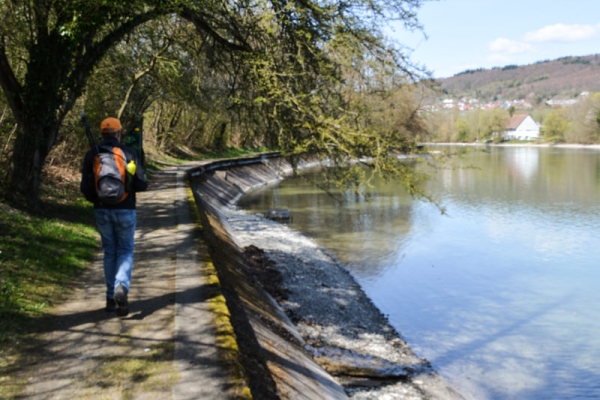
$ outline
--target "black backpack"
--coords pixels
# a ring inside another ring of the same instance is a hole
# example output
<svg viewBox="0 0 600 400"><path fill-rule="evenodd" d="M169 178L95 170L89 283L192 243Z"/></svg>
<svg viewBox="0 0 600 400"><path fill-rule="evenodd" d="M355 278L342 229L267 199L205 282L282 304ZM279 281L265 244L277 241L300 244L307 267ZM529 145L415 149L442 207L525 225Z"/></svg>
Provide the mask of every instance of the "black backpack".
<svg viewBox="0 0 600 400"><path fill-rule="evenodd" d="M126 154L120 147L116 146L98 145L98 152L94 158L94 176L95 186L98 198L101 203L110 205L117 204L126 199L128 195L127 184L128 175L126 170L127 162Z"/></svg>

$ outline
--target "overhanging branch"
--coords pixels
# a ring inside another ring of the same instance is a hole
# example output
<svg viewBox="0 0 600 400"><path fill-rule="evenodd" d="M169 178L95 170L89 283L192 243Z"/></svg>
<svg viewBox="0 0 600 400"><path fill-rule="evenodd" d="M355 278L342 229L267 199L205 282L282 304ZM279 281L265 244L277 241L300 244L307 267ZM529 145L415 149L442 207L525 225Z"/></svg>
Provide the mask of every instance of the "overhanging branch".
<svg viewBox="0 0 600 400"><path fill-rule="evenodd" d="M238 35L234 35L239 43L232 42L220 35L202 15L188 8L186 8L178 14L182 17L193 23L197 30L207 34L217 43L228 50L237 51L250 51L251 49L250 45L242 38Z"/></svg>
<svg viewBox="0 0 600 400"><path fill-rule="evenodd" d="M5 41L4 37L0 37L0 84L6 96L9 105L12 111L14 117L18 124L22 126L23 120L23 104L21 96L22 92L22 88L14 74L7 56L6 53Z"/></svg>

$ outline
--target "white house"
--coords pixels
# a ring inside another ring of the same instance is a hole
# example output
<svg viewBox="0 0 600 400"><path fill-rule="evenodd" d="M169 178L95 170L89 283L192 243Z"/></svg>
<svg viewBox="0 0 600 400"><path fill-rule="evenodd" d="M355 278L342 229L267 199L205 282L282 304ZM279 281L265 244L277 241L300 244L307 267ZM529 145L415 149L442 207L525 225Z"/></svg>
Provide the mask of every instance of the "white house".
<svg viewBox="0 0 600 400"><path fill-rule="evenodd" d="M526 114L514 114L505 128L504 134L504 138L508 140L512 139L525 140L532 140L539 139L540 135L540 125L534 121L532 117Z"/></svg>
<svg viewBox="0 0 600 400"><path fill-rule="evenodd" d="M453 99L444 99L443 102L443 108L446 109L453 109L455 103Z"/></svg>

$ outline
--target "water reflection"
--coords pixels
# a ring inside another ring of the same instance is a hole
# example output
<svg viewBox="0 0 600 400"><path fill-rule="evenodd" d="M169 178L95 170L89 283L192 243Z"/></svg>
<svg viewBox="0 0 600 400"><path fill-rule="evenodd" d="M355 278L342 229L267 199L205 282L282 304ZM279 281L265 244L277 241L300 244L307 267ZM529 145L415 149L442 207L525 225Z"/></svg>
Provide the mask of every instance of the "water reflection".
<svg viewBox="0 0 600 400"><path fill-rule="evenodd" d="M516 176L522 178L525 182L529 182L538 171L539 165L539 149L526 147L524 148L517 148L512 151L510 155L507 155L507 162L509 171Z"/></svg>
<svg viewBox="0 0 600 400"><path fill-rule="evenodd" d="M473 399L569 399L600 398L600 367L596 361L600 356L600 294L597 289L600 278L600 153L592 151L526 148L493 148L487 152L475 151L454 161L456 168L438 170L427 188L448 207L448 215L443 217L433 205L414 201L393 184L383 184L377 187L372 202L356 199L342 206L306 182L286 181L273 192L258 193L243 202L249 209L263 211L274 206L291 209L294 217L292 227L306 233L332 252L351 269L368 294L416 350Z"/></svg>
<svg viewBox="0 0 600 400"><path fill-rule="evenodd" d="M386 261L396 253L407 237L412 225L411 218L412 199L408 195L399 193L396 184L378 186L378 190L370 192L369 200L363 196L344 196L345 202L339 203L340 191L333 190L333 195L329 195L314 186L313 180L299 177L287 180L273 189L257 191L246 196L239 203L240 207L263 213L272 208L284 208L292 210L292 227L318 240L320 244L334 254L345 264L354 264L358 272L364 269L366 274L377 274L378 269L383 268L390 264ZM354 247L360 242L360 252L348 252L349 247ZM383 236L389 239L382 241Z"/></svg>

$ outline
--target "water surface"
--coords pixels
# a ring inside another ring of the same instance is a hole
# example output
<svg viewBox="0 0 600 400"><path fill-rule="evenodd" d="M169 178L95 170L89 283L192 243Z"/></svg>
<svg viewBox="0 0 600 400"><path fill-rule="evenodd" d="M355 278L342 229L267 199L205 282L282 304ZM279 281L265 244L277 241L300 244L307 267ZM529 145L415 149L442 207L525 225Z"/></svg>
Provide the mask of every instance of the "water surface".
<svg viewBox="0 0 600 400"><path fill-rule="evenodd" d="M379 184L369 192L370 197L346 195L344 204L302 179L289 179L275 187L250 194L242 199L240 206L254 212L263 212L271 208L288 208L294 216L290 226L312 237L348 267L371 298L419 355L425 357L469 399L600 399L600 151L524 147L506 148L492 147L489 151L475 151L453 160L452 167L432 172L433 178L427 187L447 209L447 215L441 215L435 205L412 199L396 184Z"/></svg>

